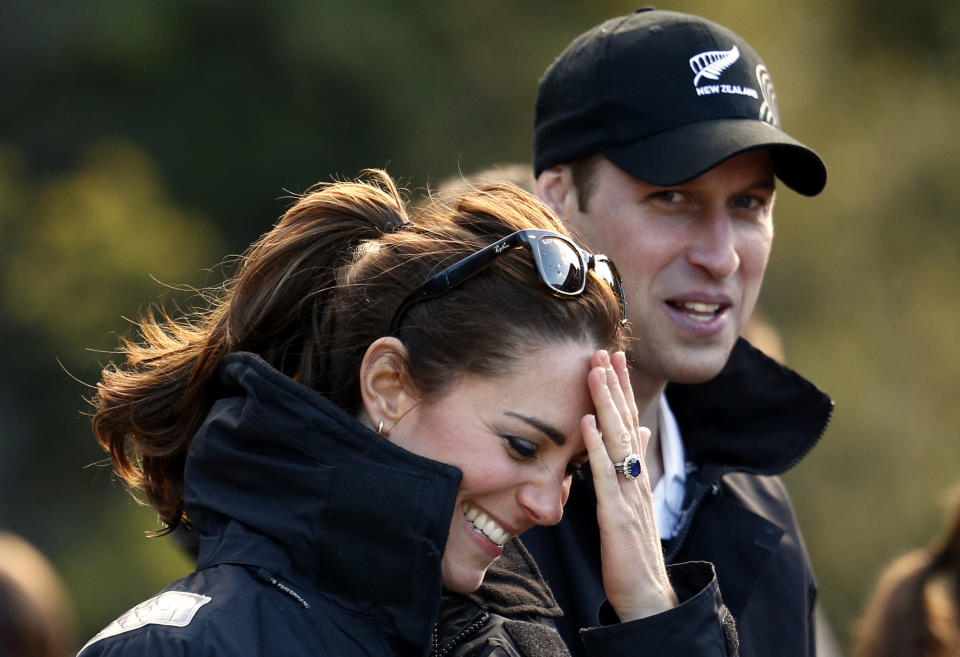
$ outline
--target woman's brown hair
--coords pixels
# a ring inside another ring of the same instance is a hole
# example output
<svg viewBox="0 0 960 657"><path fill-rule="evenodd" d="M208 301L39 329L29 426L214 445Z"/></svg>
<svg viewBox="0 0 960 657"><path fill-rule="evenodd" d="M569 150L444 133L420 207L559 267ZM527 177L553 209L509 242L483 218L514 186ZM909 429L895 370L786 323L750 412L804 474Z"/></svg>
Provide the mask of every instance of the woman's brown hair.
<svg viewBox="0 0 960 657"><path fill-rule="evenodd" d="M954 657L960 653L960 488L953 490L951 506L944 531L925 549L914 551L895 560L882 574L870 599L859 625L855 657Z"/></svg>
<svg viewBox="0 0 960 657"><path fill-rule="evenodd" d="M99 442L109 453L115 469L133 489L141 489L170 531L186 518L183 502L183 471L189 444L214 401L211 381L223 356L234 351L253 352L284 373L319 392L354 415L360 410L359 371L366 348L388 332L393 313L408 293L434 273L506 235L526 227L568 232L538 199L510 184L491 184L425 207L412 222L397 187L384 171L370 171L367 180L322 184L299 198L274 227L246 250L236 274L217 290L208 291L206 310L182 319L147 312L139 324L139 337L121 342L125 365L105 367L94 398L93 430ZM515 359L531 347L573 339L593 343L597 348L620 349L625 343L613 290L592 274L582 296L556 298L540 280L529 254L516 252L502 258L463 285L410 308L396 334L408 351L410 380L423 397L440 393L461 375L496 376L508 372Z"/></svg>

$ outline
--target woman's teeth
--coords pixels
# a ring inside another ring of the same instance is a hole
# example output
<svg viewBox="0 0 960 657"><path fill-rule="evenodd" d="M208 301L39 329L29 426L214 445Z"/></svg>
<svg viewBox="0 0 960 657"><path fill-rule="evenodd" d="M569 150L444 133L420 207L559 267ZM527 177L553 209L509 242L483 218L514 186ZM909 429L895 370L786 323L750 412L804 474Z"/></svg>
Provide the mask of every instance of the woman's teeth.
<svg viewBox="0 0 960 657"><path fill-rule="evenodd" d="M482 533L492 542L501 546L508 540L509 534L492 519L482 512L463 503L462 511L467 520L473 525L476 530Z"/></svg>

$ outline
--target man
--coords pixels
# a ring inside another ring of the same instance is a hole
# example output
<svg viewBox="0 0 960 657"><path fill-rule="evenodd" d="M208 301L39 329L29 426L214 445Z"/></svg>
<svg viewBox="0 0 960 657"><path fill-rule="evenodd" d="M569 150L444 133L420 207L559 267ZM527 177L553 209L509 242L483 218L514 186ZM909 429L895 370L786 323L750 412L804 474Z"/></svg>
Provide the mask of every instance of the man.
<svg viewBox="0 0 960 657"><path fill-rule="evenodd" d="M771 246L776 178L800 194L813 196L825 187L826 169L816 153L781 131L771 75L755 51L736 33L696 16L644 8L596 26L573 41L547 70L538 89L535 124L535 169L538 195L598 251L614 259L624 280L634 339L630 351L632 381L642 422L654 432L645 456L667 563L698 560L714 563L724 601L737 620L742 655L814 655L813 614L816 588L787 493L777 475L792 467L812 448L827 425L833 403L814 386L737 338L756 303ZM595 501L588 481L575 485L561 525L529 531L524 537L567 614L561 628L574 654L582 653L575 628L595 625L602 596Z"/></svg>

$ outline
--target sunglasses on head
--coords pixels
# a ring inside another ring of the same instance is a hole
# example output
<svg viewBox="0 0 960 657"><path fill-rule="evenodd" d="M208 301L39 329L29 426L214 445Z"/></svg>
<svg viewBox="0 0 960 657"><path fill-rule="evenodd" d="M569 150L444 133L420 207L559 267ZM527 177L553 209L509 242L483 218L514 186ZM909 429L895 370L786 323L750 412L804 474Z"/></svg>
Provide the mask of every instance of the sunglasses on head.
<svg viewBox="0 0 960 657"><path fill-rule="evenodd" d="M532 256L541 279L554 295L571 297L581 295L585 289L588 276L587 272L590 268L613 289L619 303L621 325L627 323L625 298L620 277L612 261L604 255L590 254L578 246L569 238L553 231L536 229L524 229L513 233L447 267L429 278L406 297L400 304L391 321L390 334L395 334L406 312L416 303L439 296L460 285L505 254L517 248L526 248Z"/></svg>

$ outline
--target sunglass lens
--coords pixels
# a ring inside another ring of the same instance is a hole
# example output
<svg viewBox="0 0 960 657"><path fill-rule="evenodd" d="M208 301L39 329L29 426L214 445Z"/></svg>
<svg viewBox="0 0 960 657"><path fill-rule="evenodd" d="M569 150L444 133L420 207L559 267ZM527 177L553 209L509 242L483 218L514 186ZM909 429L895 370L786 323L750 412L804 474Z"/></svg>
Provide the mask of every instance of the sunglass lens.
<svg viewBox="0 0 960 657"><path fill-rule="evenodd" d="M582 291L585 283L583 263L579 255L570 244L560 239L550 237L546 237L538 241L539 254L545 280L552 288L558 292L569 294L576 294Z"/></svg>
<svg viewBox="0 0 960 657"><path fill-rule="evenodd" d="M616 290L618 286L617 279L613 272L608 260L597 259L594 263L594 270L597 275Z"/></svg>

